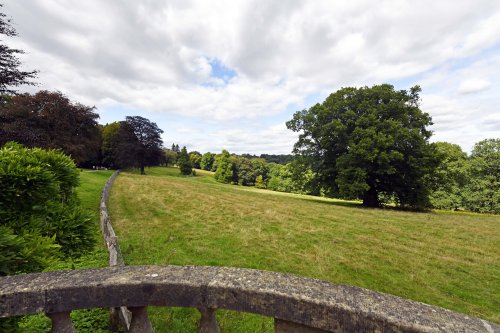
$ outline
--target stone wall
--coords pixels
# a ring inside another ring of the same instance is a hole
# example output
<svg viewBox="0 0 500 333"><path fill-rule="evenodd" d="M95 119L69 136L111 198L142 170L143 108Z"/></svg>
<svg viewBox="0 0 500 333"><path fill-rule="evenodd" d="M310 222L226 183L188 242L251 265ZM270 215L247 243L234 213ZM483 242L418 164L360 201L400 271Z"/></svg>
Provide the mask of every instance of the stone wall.
<svg viewBox="0 0 500 333"><path fill-rule="evenodd" d="M130 327L130 332L152 332L147 315L146 306L177 306L198 308L201 314L200 332L219 332L214 313L218 308L259 314L275 318L275 332L410 332L414 333L435 332L489 333L500 332L500 326L490 322L441 308L357 287L336 284L289 274L238 268L197 266L116 266L107 268L50 272L4 277L0 279L0 317L4 317L42 312L47 313L61 327L68 324L70 310L87 308L128 306L134 315Z"/></svg>
<svg viewBox="0 0 500 333"><path fill-rule="evenodd" d="M101 194L100 207L100 224L104 242L108 250L109 264L110 267L117 266L124 266L124 260L119 246L117 237L112 226L110 217L107 206L110 192L115 179L119 174L121 170L116 170L110 177L106 183ZM129 329L131 320L131 312L124 306L111 309L111 327L117 330L120 326Z"/></svg>
<svg viewBox="0 0 500 333"><path fill-rule="evenodd" d="M102 234L109 254L109 266L120 266L124 265L123 257L122 257L118 242L117 241L117 237L112 227L107 205L110 191L115 179L118 175L120 171L116 170L108 180L105 185L101 195L100 208L100 222Z"/></svg>

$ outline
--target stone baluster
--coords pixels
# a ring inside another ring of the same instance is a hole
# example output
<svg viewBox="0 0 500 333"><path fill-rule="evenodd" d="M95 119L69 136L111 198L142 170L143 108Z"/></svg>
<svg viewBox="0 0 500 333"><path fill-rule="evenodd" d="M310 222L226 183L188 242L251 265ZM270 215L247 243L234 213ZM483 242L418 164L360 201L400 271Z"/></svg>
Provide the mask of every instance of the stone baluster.
<svg viewBox="0 0 500 333"><path fill-rule="evenodd" d="M197 310L199 310L201 314L201 318L200 320L198 329L198 333L219 333L220 331L216 318L215 313L216 309L210 308L200 308Z"/></svg>
<svg viewBox="0 0 500 333"><path fill-rule="evenodd" d="M128 307L128 309L132 314L132 318L129 329L128 333L152 333L153 331L152 326L147 314L147 307Z"/></svg>
<svg viewBox="0 0 500 333"><path fill-rule="evenodd" d="M46 315L51 319L52 324L51 333L74 333L76 332L73 326L70 316L70 312L63 312L59 313L50 313Z"/></svg>

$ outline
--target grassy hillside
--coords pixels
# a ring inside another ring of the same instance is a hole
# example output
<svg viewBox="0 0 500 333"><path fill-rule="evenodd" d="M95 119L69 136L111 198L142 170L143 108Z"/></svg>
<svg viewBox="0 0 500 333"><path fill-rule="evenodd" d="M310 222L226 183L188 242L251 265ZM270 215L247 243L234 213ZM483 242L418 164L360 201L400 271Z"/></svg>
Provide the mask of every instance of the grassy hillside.
<svg viewBox="0 0 500 333"><path fill-rule="evenodd" d="M85 171L80 173L80 184L77 190L77 194L83 208L92 216L95 227L96 246L93 252L74 260L68 260L47 269L48 271L81 268L107 267L108 263L108 254L101 237L99 222L99 212L100 196L105 183L111 175L113 171ZM87 310L72 311L72 316L73 322L78 332L91 332L102 333L107 332L109 313L107 309L91 309ZM44 315L26 316L21 323L21 332L26 333L37 333L48 332L50 329L50 320Z"/></svg>
<svg viewBox="0 0 500 333"><path fill-rule="evenodd" d="M117 178L110 199L111 215L127 264L223 265L286 272L327 280L335 283L355 285L440 306L500 323L499 307L500 303L500 217L474 214L445 212L419 213L397 211L390 209L364 209L357 203L274 192L216 183L211 176L204 173L196 177L180 177L177 169L167 168L148 169L146 177L126 172ZM196 324L196 312L188 309L167 309L160 315L153 309L152 315L159 330L192 331ZM254 316L221 312L219 316L225 331L272 331L272 321Z"/></svg>

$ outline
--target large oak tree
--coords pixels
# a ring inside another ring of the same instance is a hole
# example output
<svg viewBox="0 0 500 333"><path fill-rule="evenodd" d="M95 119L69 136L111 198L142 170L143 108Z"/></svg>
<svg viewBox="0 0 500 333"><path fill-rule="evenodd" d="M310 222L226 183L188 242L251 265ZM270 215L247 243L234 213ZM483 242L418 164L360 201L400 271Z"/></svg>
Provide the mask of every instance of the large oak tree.
<svg viewBox="0 0 500 333"><path fill-rule="evenodd" d="M301 155L310 165L323 189L327 194L349 199L362 199L364 206L375 207L380 205L384 198L394 199L401 206L415 208L428 206L428 193L431 174L440 162L434 146L428 142L432 132L426 128L432 124L430 116L419 109L419 99L420 87L416 86L408 91L404 90L396 91L392 85L384 84L371 87L353 88L343 88L332 94L321 104L317 104L307 110L296 112L293 117L287 124L288 128L299 133L299 139L294 148L295 153Z"/></svg>

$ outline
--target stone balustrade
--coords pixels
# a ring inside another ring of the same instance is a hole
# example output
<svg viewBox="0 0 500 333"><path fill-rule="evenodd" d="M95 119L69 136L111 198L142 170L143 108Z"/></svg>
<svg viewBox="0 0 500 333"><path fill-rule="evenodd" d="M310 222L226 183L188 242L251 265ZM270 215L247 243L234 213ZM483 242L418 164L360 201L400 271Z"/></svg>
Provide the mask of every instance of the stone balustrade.
<svg viewBox="0 0 500 333"><path fill-rule="evenodd" d="M132 314L129 332L153 332L147 316L147 306L192 307L199 309L201 316L198 332L219 332L215 314L216 309L226 309L263 315L275 318L275 332L500 332L499 325L459 313L413 301L356 287L332 284L327 282L288 274L239 268L192 266L118 266L106 268L49 272L4 277L0 278L0 318L44 312L53 320L52 332L74 332L69 315L72 310L101 307L119 308L125 305Z"/></svg>

